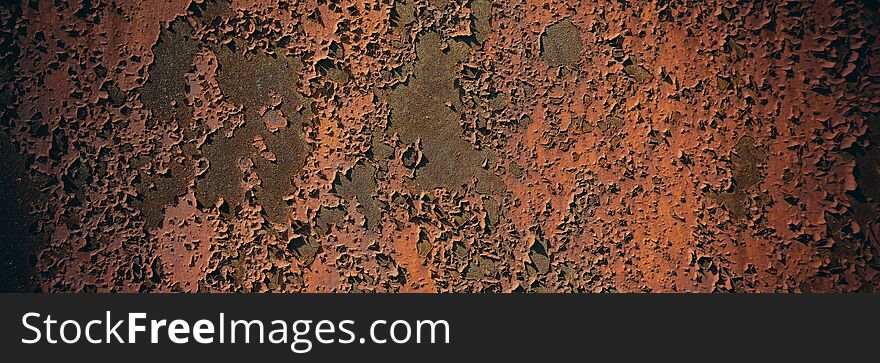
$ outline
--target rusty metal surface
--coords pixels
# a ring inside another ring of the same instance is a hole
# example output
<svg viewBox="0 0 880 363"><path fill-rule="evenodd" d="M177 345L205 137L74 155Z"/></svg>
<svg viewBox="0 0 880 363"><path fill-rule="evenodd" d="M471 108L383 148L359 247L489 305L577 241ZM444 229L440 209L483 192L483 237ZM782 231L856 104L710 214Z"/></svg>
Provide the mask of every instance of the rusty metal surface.
<svg viewBox="0 0 880 363"><path fill-rule="evenodd" d="M33 1L1 5L3 174L3 290L75 291L494 292L723 291L748 292L875 291L880 285L880 167L878 3L858 1L636 1L632 2L440 0L325 1Z"/></svg>

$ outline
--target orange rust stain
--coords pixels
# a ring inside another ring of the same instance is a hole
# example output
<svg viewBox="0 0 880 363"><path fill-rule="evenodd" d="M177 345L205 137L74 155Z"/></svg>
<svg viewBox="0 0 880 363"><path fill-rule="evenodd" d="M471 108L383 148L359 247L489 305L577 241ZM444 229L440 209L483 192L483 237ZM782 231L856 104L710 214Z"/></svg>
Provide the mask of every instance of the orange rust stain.
<svg viewBox="0 0 880 363"><path fill-rule="evenodd" d="M32 279L43 291L532 292L734 291L741 292L875 291L880 284L880 198L878 10L873 3L856 1L776 2L714 1L688 3L661 1L620 2L444 0L368 1L176 0L150 4L129 1L45 2L0 5L0 34L5 51L0 56L0 129L13 139L42 198L29 199L34 235L45 239Z"/></svg>

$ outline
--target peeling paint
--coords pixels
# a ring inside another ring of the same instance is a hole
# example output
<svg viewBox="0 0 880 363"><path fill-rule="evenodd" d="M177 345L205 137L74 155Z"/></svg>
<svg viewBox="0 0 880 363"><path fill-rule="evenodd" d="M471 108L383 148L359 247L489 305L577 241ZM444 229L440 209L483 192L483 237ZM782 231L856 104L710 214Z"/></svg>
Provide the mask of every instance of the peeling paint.
<svg viewBox="0 0 880 363"><path fill-rule="evenodd" d="M0 127L5 161L3 199L22 202L2 211L11 229L3 244L3 290L181 292L632 292L639 291L826 292L876 291L880 283L880 153L878 8L860 1L772 2L622 2L438 0L377 1L172 0L149 4L129 1L52 2L44 0L0 5Z"/></svg>

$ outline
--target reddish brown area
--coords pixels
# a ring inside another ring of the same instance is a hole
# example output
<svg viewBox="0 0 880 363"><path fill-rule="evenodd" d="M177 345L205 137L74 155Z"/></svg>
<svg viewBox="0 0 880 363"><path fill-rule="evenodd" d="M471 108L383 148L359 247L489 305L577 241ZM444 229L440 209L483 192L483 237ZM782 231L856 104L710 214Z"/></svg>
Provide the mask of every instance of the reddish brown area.
<svg viewBox="0 0 880 363"><path fill-rule="evenodd" d="M437 0L375 1L316 0L299 2L218 0L95 1L27 1L0 6L2 104L3 201L3 290L80 291L325 291L434 292L457 291L725 291L744 292L875 291L880 285L880 148L878 9L875 1L641 2Z"/></svg>

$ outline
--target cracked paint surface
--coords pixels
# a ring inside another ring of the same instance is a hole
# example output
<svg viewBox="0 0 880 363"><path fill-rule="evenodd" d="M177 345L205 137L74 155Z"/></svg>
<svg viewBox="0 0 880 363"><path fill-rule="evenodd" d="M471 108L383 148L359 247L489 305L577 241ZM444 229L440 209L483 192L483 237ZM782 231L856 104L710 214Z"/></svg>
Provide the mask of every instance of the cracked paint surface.
<svg viewBox="0 0 880 363"><path fill-rule="evenodd" d="M638 1L634 2L445 0L309 1L256 0L62 1L33 0L0 5L0 149L3 159L2 291L96 292L638 292L874 292L880 287L880 86L877 2L853 1Z"/></svg>

